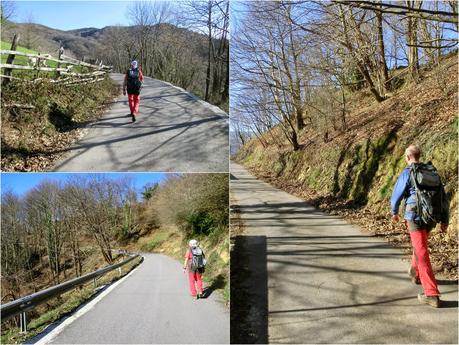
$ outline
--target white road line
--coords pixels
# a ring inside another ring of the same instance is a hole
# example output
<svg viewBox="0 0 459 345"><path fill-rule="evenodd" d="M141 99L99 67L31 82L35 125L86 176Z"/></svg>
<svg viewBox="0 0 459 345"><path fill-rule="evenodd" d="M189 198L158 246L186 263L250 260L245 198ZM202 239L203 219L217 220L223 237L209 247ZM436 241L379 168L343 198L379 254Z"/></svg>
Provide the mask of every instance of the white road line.
<svg viewBox="0 0 459 345"><path fill-rule="evenodd" d="M128 274L124 277L119 280L109 287L98 296L89 302L82 308L68 318L60 324L48 334L35 343L37 345L42 345L50 343L50 342L64 330L64 328L89 311L100 301L109 293L125 280L139 268L140 264L135 268Z"/></svg>

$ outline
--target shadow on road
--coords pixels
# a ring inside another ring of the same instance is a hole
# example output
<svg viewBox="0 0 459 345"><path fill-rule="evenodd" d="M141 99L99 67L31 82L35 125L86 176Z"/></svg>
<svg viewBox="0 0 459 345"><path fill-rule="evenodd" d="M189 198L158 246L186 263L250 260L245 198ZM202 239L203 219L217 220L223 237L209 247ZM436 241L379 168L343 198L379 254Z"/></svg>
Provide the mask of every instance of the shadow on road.
<svg viewBox="0 0 459 345"><path fill-rule="evenodd" d="M75 150L75 151L80 150L82 151L60 163L57 167L66 164L70 161L73 160L92 148L99 146L109 146L116 143L153 135L164 132L181 129L182 131L173 136L156 148L157 149L191 128L210 122L221 120L221 116L214 116L193 121L188 121L180 123L168 125L166 128L154 128L155 127L163 127L161 126L150 126L153 130L136 134L130 135L124 137L106 140L94 141L86 143L83 141L71 147L63 149L49 151L47 154L52 154L63 153ZM146 155L152 155L150 154L156 150L153 150L146 153ZM40 153L45 153L43 152L35 152L35 154Z"/></svg>
<svg viewBox="0 0 459 345"><path fill-rule="evenodd" d="M268 343L268 285L267 262L267 245L266 236L235 236L233 239L233 247L231 255L231 343Z"/></svg>
<svg viewBox="0 0 459 345"><path fill-rule="evenodd" d="M220 274L213 280L212 284L205 288L204 287L202 298L208 298L215 290L223 288L225 285L225 279L223 275L221 274Z"/></svg>

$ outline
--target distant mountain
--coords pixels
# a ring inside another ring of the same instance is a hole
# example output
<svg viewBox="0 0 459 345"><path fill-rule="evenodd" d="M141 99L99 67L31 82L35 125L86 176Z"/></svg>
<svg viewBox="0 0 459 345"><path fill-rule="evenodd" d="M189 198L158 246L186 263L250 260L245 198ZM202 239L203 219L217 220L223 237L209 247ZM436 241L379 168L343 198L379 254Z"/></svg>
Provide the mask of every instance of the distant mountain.
<svg viewBox="0 0 459 345"><path fill-rule="evenodd" d="M104 46L91 36L84 37L71 32L79 30L66 31L50 28L46 26L38 24L28 24L8 23L2 27L1 40L11 42L14 34L18 33L20 35L19 44L28 48L56 56L60 46L62 45L66 51L65 54L80 59L84 57L89 57Z"/></svg>
<svg viewBox="0 0 459 345"><path fill-rule="evenodd" d="M106 49L107 36L115 30L118 30L119 35L127 36L132 35L136 27L134 26L108 26L100 29L96 28L87 28L75 29L66 31L52 28L40 24L20 23L14 23L10 22L2 27L1 37L2 41L11 42L14 34L19 33L20 37L20 45L25 47L56 56L61 45L64 47L66 55L79 59L88 58L98 58ZM159 31L166 32L170 35L179 35L186 38L187 42L195 42L199 47L197 50L202 57L206 56L205 36L195 32L169 24L160 24L155 26Z"/></svg>

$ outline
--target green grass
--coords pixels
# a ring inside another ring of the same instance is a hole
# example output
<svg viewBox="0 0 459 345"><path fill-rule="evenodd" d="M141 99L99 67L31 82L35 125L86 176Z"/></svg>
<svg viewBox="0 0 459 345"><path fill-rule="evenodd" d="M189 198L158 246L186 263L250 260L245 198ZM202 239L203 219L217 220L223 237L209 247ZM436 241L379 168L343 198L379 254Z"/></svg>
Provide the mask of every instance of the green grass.
<svg viewBox="0 0 459 345"><path fill-rule="evenodd" d="M152 252L162 244L169 238L171 234L168 232L159 231L156 234L153 238L146 243L142 245L140 249L143 251Z"/></svg>
<svg viewBox="0 0 459 345"><path fill-rule="evenodd" d="M13 77L26 78L36 77L37 72L29 70L13 70ZM19 65L29 65L29 57L23 56L16 56L12 64ZM24 53L34 54L43 53L30 49L24 47L18 46L15 50ZM75 66L72 68L72 72L81 73L89 72L88 68L80 66ZM47 78L55 77L57 72L40 72L38 76L40 77ZM11 50L11 43L3 41L1 41L1 50ZM47 67L56 68L58 64L57 62L47 60L46 63ZM7 63L6 62L8 55L3 53L1 56L1 64ZM50 55L54 58L58 58L54 55Z"/></svg>

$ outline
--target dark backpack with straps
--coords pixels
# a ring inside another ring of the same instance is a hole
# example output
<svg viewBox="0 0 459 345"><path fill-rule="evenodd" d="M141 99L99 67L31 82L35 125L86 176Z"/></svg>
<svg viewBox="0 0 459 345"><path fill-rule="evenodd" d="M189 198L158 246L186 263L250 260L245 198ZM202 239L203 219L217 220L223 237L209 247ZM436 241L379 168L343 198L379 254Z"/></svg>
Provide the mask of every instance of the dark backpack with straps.
<svg viewBox="0 0 459 345"><path fill-rule="evenodd" d="M416 191L416 213L424 224L448 223L449 202L439 175L436 169L431 162L426 163L417 163L411 165L410 173L411 179Z"/></svg>
<svg viewBox="0 0 459 345"><path fill-rule="evenodd" d="M201 272L204 270L205 264L204 254L201 248L200 247L196 247L191 249L192 259L190 267L191 271L195 272L197 271Z"/></svg>
<svg viewBox="0 0 459 345"><path fill-rule="evenodd" d="M127 72L127 93L130 94L139 94L142 84L140 80L140 71L137 67L136 69L129 69Z"/></svg>

